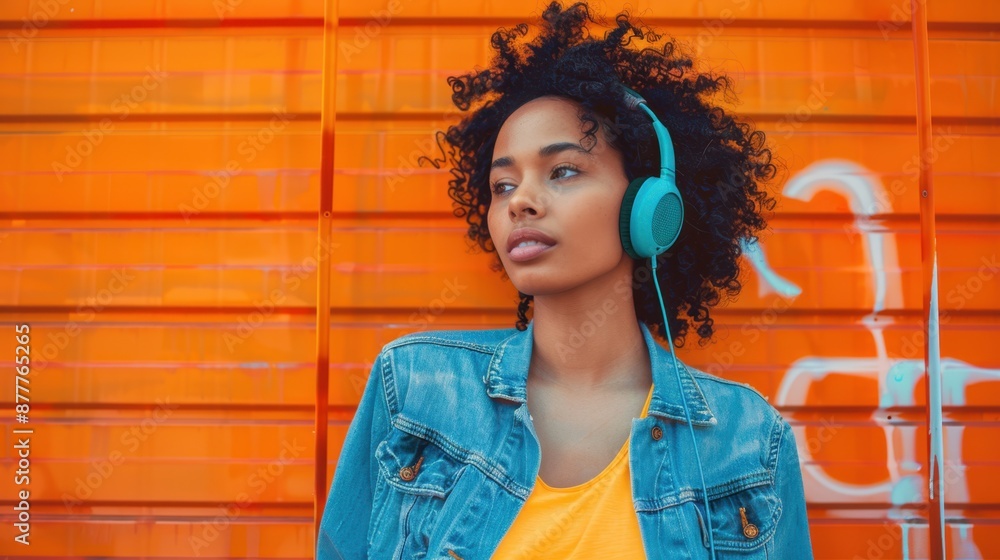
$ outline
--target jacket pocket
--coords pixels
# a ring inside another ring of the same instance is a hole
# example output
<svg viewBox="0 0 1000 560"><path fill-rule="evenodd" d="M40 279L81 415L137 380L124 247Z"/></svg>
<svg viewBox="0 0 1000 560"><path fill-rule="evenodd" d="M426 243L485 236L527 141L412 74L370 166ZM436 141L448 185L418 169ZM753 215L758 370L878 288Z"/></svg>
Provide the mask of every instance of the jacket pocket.
<svg viewBox="0 0 1000 560"><path fill-rule="evenodd" d="M453 487L468 465L454 457L429 438L414 435L394 427L385 439L376 447L375 460L378 466L379 490L375 498L375 512L369 534L370 556L380 558L423 558L427 552L431 535L438 522L439 515Z"/></svg>
<svg viewBox="0 0 1000 560"><path fill-rule="evenodd" d="M774 487L769 481L753 486L733 485L734 490L710 499L712 530L717 560L732 558L744 560L748 559L763 560L768 558L769 543L774 535L782 510L780 500ZM708 527L704 518L703 501L697 500L696 507L704 548L709 548Z"/></svg>

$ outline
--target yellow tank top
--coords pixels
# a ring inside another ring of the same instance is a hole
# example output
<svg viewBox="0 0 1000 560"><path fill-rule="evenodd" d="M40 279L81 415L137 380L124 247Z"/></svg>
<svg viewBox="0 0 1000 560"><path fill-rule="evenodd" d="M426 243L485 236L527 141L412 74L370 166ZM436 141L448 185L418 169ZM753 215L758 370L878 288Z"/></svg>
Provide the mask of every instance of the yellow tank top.
<svg viewBox="0 0 1000 560"><path fill-rule="evenodd" d="M629 439L604 470L588 482L566 488L552 488L537 477L535 487L492 557L495 560L512 560L542 558L554 558L579 560L600 559L628 559L645 558L638 521L632 500L629 460ZM653 390L651 385L640 417L645 418Z"/></svg>

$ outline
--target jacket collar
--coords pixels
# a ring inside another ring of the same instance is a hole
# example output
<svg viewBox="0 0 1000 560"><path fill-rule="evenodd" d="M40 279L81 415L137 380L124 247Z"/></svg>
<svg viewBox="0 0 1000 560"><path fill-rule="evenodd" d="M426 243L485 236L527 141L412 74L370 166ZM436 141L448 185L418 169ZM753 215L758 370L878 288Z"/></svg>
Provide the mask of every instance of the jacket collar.
<svg viewBox="0 0 1000 560"><path fill-rule="evenodd" d="M485 379L488 397L503 398L522 403L526 403L526 382L531 359L533 340L533 320L524 331L517 331L499 344L494 353ZM645 323L639 322L649 353L654 387L647 414L660 416L685 423L684 410L674 368L674 362L669 350L662 347L654 338ZM687 367L678 360L682 372L681 379L693 425L716 425L717 421L709 407L700 387Z"/></svg>

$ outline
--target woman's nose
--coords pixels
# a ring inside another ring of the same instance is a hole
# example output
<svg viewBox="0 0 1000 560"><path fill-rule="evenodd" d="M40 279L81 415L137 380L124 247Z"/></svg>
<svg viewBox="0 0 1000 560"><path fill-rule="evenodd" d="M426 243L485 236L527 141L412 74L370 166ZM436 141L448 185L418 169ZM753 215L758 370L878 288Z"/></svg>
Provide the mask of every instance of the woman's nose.
<svg viewBox="0 0 1000 560"><path fill-rule="evenodd" d="M537 181L526 178L511 194L508 207L511 218L515 219L522 215L527 215L536 216L544 213L548 200L543 187Z"/></svg>

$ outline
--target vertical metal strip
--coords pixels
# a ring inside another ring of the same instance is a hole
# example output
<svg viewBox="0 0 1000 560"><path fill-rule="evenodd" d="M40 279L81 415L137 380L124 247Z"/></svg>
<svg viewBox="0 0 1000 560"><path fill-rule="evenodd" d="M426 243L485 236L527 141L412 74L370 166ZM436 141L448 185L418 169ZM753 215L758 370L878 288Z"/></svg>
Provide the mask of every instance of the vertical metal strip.
<svg viewBox="0 0 1000 560"><path fill-rule="evenodd" d="M930 559L945 560L943 416L942 412L938 294L938 279L932 169L933 155L929 82L928 40L926 12L926 0L911 0L912 26L912 37L914 53L917 127L920 161L918 178L920 193L921 258L923 277L923 311L925 319L926 337L924 364L927 377L926 388L928 439L928 516L930 539Z"/></svg>
<svg viewBox="0 0 1000 560"><path fill-rule="evenodd" d="M327 468L328 452L327 443L330 342L330 313L331 257L326 252L332 247L333 183L336 109L337 51L337 37L339 29L339 0L324 0L323 67L321 103L321 163L318 245L318 286L316 316L317 349L316 358L315 455L314 527L317 540L327 495Z"/></svg>

